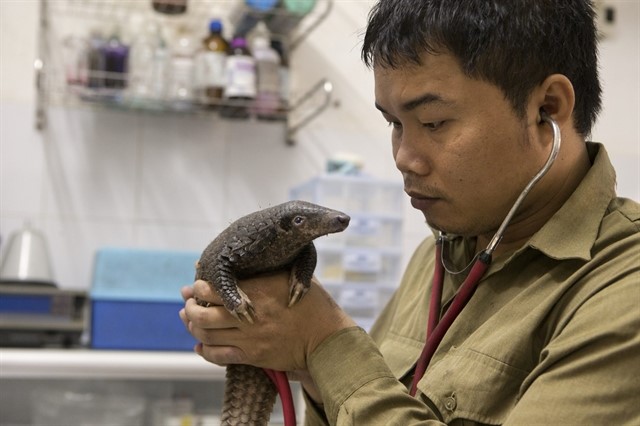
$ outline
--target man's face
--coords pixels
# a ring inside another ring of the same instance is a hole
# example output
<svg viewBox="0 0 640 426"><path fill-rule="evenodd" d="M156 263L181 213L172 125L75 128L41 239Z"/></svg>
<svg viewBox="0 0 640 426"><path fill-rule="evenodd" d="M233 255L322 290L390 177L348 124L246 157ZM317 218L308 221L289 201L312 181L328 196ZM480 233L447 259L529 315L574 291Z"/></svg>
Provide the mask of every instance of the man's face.
<svg viewBox="0 0 640 426"><path fill-rule="evenodd" d="M450 233L469 236L492 234L497 229L521 191L544 163L547 153L529 141L535 135L535 118L519 118L501 90L492 84L466 77L453 56L447 54L433 55L424 53L422 65L407 64L396 69L374 66L376 104L392 128L393 155L398 169L402 172L406 191L411 198L412 205L423 213L428 224L436 229ZM530 202L525 202L518 215L520 219L536 212Z"/></svg>

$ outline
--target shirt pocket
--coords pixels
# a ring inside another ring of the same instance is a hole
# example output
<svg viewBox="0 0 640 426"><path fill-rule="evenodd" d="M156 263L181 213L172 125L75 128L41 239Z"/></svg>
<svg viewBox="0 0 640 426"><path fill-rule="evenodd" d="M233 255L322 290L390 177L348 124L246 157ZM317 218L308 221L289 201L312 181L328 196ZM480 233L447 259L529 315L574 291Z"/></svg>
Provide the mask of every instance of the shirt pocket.
<svg viewBox="0 0 640 426"><path fill-rule="evenodd" d="M464 419L483 424L498 425L504 423L517 402L521 385L528 373L491 356L466 348L453 348L431 367L427 371L418 385L418 389L438 408L445 423L451 423L455 420Z"/></svg>

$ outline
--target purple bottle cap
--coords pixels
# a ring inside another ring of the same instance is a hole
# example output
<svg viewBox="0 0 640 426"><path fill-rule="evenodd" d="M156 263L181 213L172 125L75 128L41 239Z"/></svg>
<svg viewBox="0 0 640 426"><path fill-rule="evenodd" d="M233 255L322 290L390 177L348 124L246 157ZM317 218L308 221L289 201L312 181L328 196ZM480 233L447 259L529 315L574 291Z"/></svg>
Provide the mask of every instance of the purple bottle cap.
<svg viewBox="0 0 640 426"><path fill-rule="evenodd" d="M247 47L247 43L245 38L241 37L237 37L232 40L231 47L232 49L239 48L245 48Z"/></svg>

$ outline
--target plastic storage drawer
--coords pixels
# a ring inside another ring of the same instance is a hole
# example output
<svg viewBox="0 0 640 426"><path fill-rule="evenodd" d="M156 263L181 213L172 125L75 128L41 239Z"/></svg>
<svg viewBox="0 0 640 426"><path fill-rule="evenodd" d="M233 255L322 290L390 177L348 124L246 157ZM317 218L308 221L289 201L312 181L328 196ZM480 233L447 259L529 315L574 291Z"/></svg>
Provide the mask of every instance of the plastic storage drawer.
<svg viewBox="0 0 640 426"><path fill-rule="evenodd" d="M372 213L385 214L402 217L401 207L403 202L403 182L394 182L361 175L324 174L315 178L304 184L293 188L290 192L290 196L294 199L299 199L323 205L330 208L343 211L350 215Z"/></svg>
<svg viewBox="0 0 640 426"><path fill-rule="evenodd" d="M345 282L379 284L396 284L400 274L401 254L400 250L372 250L347 247L343 250L325 249L318 246L318 260L315 272L320 282Z"/></svg>
<svg viewBox="0 0 640 426"><path fill-rule="evenodd" d="M103 248L96 253L92 288L90 293L91 301L91 347L98 349L167 350L191 350L196 342L186 329L179 318L178 313L183 304L180 293L180 288L193 282L195 274L195 263L201 254L193 252L149 250L121 248Z"/></svg>

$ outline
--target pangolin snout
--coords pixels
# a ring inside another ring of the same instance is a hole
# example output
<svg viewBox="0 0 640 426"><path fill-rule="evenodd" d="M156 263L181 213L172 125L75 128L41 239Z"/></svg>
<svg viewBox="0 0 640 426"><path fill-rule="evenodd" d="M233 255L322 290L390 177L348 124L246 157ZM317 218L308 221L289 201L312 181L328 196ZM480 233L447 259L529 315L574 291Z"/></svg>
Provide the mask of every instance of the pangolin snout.
<svg viewBox="0 0 640 426"><path fill-rule="evenodd" d="M345 214L339 214L335 217L335 221L337 226L340 231L346 229L349 224L350 220L350 216L349 216Z"/></svg>

